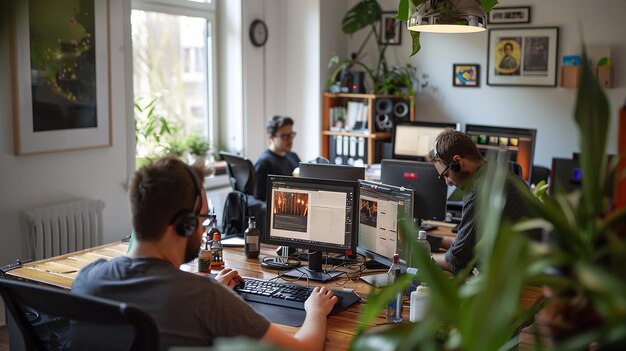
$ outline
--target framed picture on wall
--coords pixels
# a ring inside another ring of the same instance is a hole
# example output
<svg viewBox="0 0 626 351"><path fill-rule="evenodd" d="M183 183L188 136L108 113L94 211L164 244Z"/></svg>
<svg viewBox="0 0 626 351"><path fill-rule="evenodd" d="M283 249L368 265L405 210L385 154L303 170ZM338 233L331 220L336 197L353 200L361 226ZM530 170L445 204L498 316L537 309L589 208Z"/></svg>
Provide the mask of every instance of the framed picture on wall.
<svg viewBox="0 0 626 351"><path fill-rule="evenodd" d="M489 29L488 39L487 84L493 86L556 86L557 78L558 37L559 31L558 27L538 27L536 28L521 28Z"/></svg>
<svg viewBox="0 0 626 351"><path fill-rule="evenodd" d="M496 7L491 10L488 14L488 24L513 24L530 23L530 19L531 11L530 7L526 6L527 7Z"/></svg>
<svg viewBox="0 0 626 351"><path fill-rule="evenodd" d="M109 12L108 0L80 1L61 0L57 1L29 0L15 2L12 13L11 42L11 60L15 155L22 155L111 146L110 86L109 31Z"/></svg>
<svg viewBox="0 0 626 351"><path fill-rule="evenodd" d="M386 11L381 13L381 18L379 22L379 39L381 44L392 45L401 45L401 35L403 27L401 26L402 21L396 20L394 17L396 16L396 12Z"/></svg>
<svg viewBox="0 0 626 351"><path fill-rule="evenodd" d="M478 64L453 64L453 87L479 87L479 83L480 73Z"/></svg>

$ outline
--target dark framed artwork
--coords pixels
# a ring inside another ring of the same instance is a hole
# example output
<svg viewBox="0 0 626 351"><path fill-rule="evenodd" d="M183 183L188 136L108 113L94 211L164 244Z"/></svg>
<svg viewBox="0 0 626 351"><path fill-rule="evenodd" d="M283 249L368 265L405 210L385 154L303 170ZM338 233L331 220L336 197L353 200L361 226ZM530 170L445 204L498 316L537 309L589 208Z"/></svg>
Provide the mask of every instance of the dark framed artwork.
<svg viewBox="0 0 626 351"><path fill-rule="evenodd" d="M557 64L559 27L537 27L535 28L515 28L489 29L488 40L487 84L494 86L556 86L557 80Z"/></svg>
<svg viewBox="0 0 626 351"><path fill-rule="evenodd" d="M530 23L531 19L531 8L527 6L523 7L496 7L491 10L488 14L488 24L515 24Z"/></svg>
<svg viewBox="0 0 626 351"><path fill-rule="evenodd" d="M111 146L109 30L109 0L27 0L14 3L12 11L11 40L12 85L15 155L22 155Z"/></svg>
<svg viewBox="0 0 626 351"><path fill-rule="evenodd" d="M480 66L477 64L453 64L453 86L458 87L480 87Z"/></svg>
<svg viewBox="0 0 626 351"><path fill-rule="evenodd" d="M401 45L402 21L396 20L394 17L396 16L396 12L386 11L387 12L382 12L380 21L379 22L379 40L380 44L393 45Z"/></svg>

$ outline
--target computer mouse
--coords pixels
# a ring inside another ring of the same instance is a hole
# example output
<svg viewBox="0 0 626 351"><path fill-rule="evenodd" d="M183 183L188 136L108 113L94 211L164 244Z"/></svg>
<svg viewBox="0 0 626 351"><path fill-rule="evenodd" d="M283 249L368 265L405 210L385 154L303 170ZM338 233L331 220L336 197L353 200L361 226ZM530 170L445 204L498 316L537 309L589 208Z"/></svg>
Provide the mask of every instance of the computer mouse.
<svg viewBox="0 0 626 351"><path fill-rule="evenodd" d="M235 290L237 290L244 289L245 287L245 280L240 280L242 281L237 282L235 286Z"/></svg>

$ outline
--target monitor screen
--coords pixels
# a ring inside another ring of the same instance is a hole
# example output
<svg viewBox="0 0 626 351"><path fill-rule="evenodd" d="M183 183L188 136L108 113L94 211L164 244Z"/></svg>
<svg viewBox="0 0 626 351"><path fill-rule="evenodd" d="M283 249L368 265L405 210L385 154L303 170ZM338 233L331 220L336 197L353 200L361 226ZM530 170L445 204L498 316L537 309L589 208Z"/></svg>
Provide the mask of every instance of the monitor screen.
<svg viewBox="0 0 626 351"><path fill-rule="evenodd" d="M526 182L530 182L534 156L535 144L537 129L527 129L503 127L476 125L467 124L464 130L476 144L483 155L489 150L509 150L510 160L519 164L522 169L522 177Z"/></svg>
<svg viewBox="0 0 626 351"><path fill-rule="evenodd" d="M413 190L408 188L394 186L376 182L366 181L360 181L359 207L358 243L357 252L380 263L390 266L392 257L396 253L400 254L401 261L406 262L408 258L404 248L400 243L399 229L401 220L413 220Z"/></svg>
<svg viewBox="0 0 626 351"><path fill-rule="evenodd" d="M433 164L427 162L392 160L384 159L381 163L381 183L409 188L414 190L413 215L415 219L443 221L445 220L448 187L444 180L439 179L437 171Z"/></svg>
<svg viewBox="0 0 626 351"><path fill-rule="evenodd" d="M356 203L358 196L358 182L353 182L270 175L268 179L267 218L267 230L263 238L263 242L276 245L309 249L309 251L332 252L351 255L356 247L357 220L358 212Z"/></svg>
<svg viewBox="0 0 626 351"><path fill-rule="evenodd" d="M344 165L319 164L300 162L299 167L300 171L299 176L301 177L325 179L339 180L356 181L365 179L365 167L356 167Z"/></svg>
<svg viewBox="0 0 626 351"><path fill-rule="evenodd" d="M425 161L425 157L432 148L438 135L447 128L451 128L456 130L460 130L459 124L451 123L430 122L419 121L401 122L395 124L392 133L392 159L406 159L418 161Z"/></svg>

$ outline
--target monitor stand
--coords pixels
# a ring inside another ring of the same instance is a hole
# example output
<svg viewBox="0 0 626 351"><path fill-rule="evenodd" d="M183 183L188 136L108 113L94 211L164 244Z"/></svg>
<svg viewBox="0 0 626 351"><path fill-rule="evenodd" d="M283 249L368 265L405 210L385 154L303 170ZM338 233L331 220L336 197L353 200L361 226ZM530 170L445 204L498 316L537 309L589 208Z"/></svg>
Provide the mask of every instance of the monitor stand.
<svg viewBox="0 0 626 351"><path fill-rule="evenodd" d="M297 279L308 279L316 281L325 282L335 279L336 277L345 273L346 272L334 271L324 272L322 269L322 254L320 250L314 253L309 255L309 268L299 268L293 269L282 274L282 276L289 277Z"/></svg>

